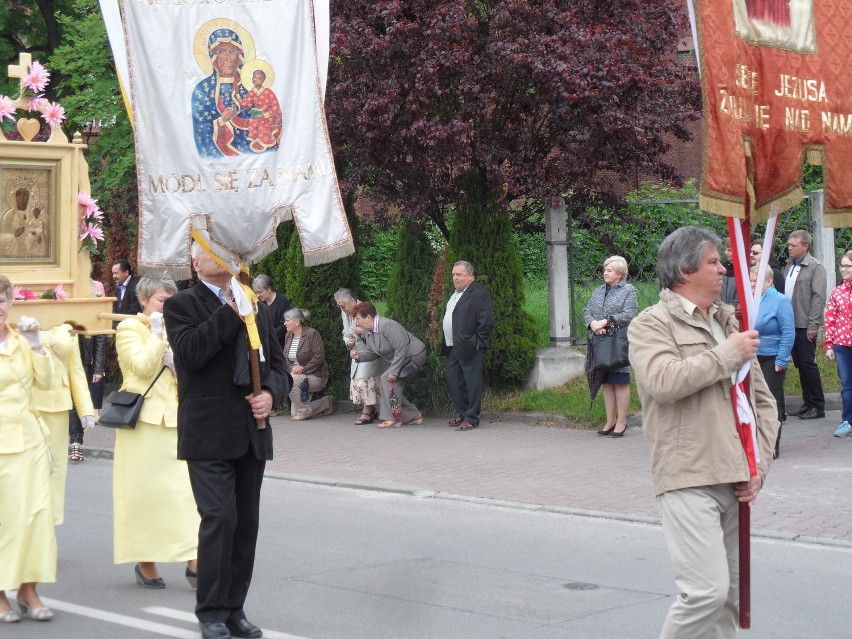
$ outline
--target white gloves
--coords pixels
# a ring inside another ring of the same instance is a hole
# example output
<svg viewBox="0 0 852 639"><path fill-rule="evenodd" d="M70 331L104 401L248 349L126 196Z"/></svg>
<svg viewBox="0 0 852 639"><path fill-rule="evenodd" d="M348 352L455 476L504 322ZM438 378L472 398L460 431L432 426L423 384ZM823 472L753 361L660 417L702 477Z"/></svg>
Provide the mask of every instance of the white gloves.
<svg viewBox="0 0 852 639"><path fill-rule="evenodd" d="M162 338L164 330L163 314L159 312L152 312L148 318L151 328L153 334L161 338Z"/></svg>
<svg viewBox="0 0 852 639"><path fill-rule="evenodd" d="M167 367L175 374L174 359L172 348L168 348L164 353L162 359L163 365Z"/></svg>
<svg viewBox="0 0 852 639"><path fill-rule="evenodd" d="M96 422L94 416L86 415L81 418L81 421L84 432L90 432L94 427Z"/></svg>
<svg viewBox="0 0 852 639"><path fill-rule="evenodd" d="M38 321L34 318L27 316L22 316L18 322L18 327L19 331L26 339L30 347L34 350L39 350L42 346L40 335L40 327Z"/></svg>

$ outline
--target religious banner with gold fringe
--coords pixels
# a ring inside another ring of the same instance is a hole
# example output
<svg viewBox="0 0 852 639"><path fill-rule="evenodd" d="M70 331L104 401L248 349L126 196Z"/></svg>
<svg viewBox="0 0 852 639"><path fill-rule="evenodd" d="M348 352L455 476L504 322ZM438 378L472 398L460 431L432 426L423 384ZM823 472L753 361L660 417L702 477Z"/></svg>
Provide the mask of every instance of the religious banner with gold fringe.
<svg viewBox="0 0 852 639"><path fill-rule="evenodd" d="M835 226L852 224L852 174L847 170L852 160L852 43L845 28L852 17L852 0L694 0L694 15L704 95L703 170L699 207L710 212L760 222L802 201L801 178L804 154L809 162L824 166L827 220Z"/></svg>
<svg viewBox="0 0 852 639"><path fill-rule="evenodd" d="M138 270L141 274L167 275L179 280L190 277L190 246L192 229L206 229L215 251L252 264L276 248L275 229L280 222L293 219L299 233L307 266L323 264L355 252L338 185L325 119L316 41L312 0L288 0L193 2L146 2L119 0L121 29L117 38L115 24L109 29L113 47L125 46L127 78L124 90L129 100L134 126L139 193Z"/></svg>

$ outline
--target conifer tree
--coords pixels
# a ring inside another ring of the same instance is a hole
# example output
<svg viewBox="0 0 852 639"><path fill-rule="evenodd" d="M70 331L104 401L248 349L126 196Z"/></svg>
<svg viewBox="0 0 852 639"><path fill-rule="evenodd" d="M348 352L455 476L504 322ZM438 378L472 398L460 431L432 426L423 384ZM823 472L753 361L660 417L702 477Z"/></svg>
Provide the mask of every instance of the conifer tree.
<svg viewBox="0 0 852 639"><path fill-rule="evenodd" d="M427 305L436 256L428 236L417 224L407 220L403 225L396 260L388 283L387 294L387 315L398 322L421 339L425 337L429 321Z"/></svg>

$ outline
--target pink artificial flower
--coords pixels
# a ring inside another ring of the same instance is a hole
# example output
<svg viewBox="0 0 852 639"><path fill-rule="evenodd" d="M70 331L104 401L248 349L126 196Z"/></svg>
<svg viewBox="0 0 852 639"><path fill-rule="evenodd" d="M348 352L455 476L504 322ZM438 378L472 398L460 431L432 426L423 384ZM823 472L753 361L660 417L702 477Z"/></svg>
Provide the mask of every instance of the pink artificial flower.
<svg viewBox="0 0 852 639"><path fill-rule="evenodd" d="M6 96L0 95L0 122L7 118L13 121L15 120L15 107L11 99Z"/></svg>
<svg viewBox="0 0 852 639"><path fill-rule="evenodd" d="M19 286L13 286L13 296L15 300L33 300L38 298L31 290L22 288Z"/></svg>
<svg viewBox="0 0 852 639"><path fill-rule="evenodd" d="M56 102L52 102L43 108L42 113L42 118L53 128L59 125L65 118L64 108Z"/></svg>
<svg viewBox="0 0 852 639"><path fill-rule="evenodd" d="M88 212L87 213L87 218L91 218L97 220L102 220L104 216L103 217L103 212L98 208L97 207L94 211Z"/></svg>
<svg viewBox="0 0 852 639"><path fill-rule="evenodd" d="M89 237L96 243L104 238L103 230L97 225L92 223L88 223L85 227L81 227L83 231L79 237L79 240L82 241L86 238Z"/></svg>
<svg viewBox="0 0 852 639"><path fill-rule="evenodd" d="M22 81L26 87L35 92L39 92L43 91L49 81L50 73L37 61L33 61L29 68L29 72L23 77Z"/></svg>
<svg viewBox="0 0 852 639"><path fill-rule="evenodd" d="M57 300L62 300L67 299L67 295L63 288L63 284L59 283L53 290Z"/></svg>
<svg viewBox="0 0 852 639"><path fill-rule="evenodd" d="M94 216L95 212L100 213L100 210L97 204L97 200L93 199L89 193L78 192L78 204L85 209L84 216Z"/></svg>
<svg viewBox="0 0 852 639"><path fill-rule="evenodd" d="M31 112L40 112L48 105L48 101L42 96L36 96L34 97L28 98L27 105L27 110Z"/></svg>

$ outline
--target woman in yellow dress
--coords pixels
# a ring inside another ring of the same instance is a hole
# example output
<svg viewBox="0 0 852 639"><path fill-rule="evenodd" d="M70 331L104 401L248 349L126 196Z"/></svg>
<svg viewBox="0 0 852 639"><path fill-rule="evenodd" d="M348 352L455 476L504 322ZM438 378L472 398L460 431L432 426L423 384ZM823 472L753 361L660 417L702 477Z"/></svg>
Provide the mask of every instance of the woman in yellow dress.
<svg viewBox="0 0 852 639"><path fill-rule="evenodd" d="M48 429L48 441L54 461L51 487L54 525L61 525L64 520L64 509L68 463L69 412L72 407L77 409L84 430L89 430L95 425L94 410L78 345L78 338L70 333L72 327L68 324L62 324L41 333L41 340L52 362L55 373L54 384L49 390L33 389L33 400Z"/></svg>
<svg viewBox="0 0 852 639"><path fill-rule="evenodd" d="M121 390L143 394L158 374L162 373L144 399L136 429L119 429L116 434L113 480L114 520L114 563L135 563L136 583L148 588L164 588L165 584L158 572L157 562L187 562L186 577L194 588L196 581L195 560L197 556L199 517L192 492L186 462L177 459L177 389L172 353L165 336L162 313L163 302L177 291L174 281L142 278L137 285L136 292L143 311L135 318L124 319L117 327L116 348L123 379Z"/></svg>
<svg viewBox="0 0 852 639"><path fill-rule="evenodd" d="M52 611L43 604L36 590L37 583L56 582L57 552L51 505L50 478L50 463L45 430L40 424L31 401L33 387L50 388L54 377L52 364L41 344L37 321L24 317L18 322L20 333L14 330L6 323L13 296L12 286L8 278L0 274L0 623L12 623L20 620L20 614L12 608L5 591L17 588L17 601L22 613L35 620L46 621L53 617Z"/></svg>

